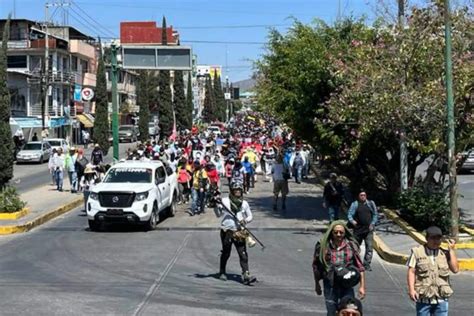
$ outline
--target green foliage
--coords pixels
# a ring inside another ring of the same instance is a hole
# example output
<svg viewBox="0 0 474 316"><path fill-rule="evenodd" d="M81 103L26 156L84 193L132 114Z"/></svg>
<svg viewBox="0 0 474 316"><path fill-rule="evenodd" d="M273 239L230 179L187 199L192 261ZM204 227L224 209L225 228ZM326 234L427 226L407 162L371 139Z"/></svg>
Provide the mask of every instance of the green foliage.
<svg viewBox="0 0 474 316"><path fill-rule="evenodd" d="M151 89L150 85L152 84L151 76L148 71L145 70L140 72L137 84L137 101L140 107L139 116L139 123L140 141L145 142L149 140L149 132L148 123L150 120L150 111Z"/></svg>
<svg viewBox="0 0 474 316"><path fill-rule="evenodd" d="M11 213L16 212L21 210L26 206L26 202L24 202L20 199L19 195L14 187L8 186L4 186L0 191L0 213Z"/></svg>
<svg viewBox="0 0 474 316"><path fill-rule="evenodd" d="M214 91L213 90L210 77L206 77L205 90L205 96L202 117L204 121L205 122L210 123L216 120L217 119L216 112L216 107Z"/></svg>
<svg viewBox="0 0 474 316"><path fill-rule="evenodd" d="M217 75L217 69L214 74L213 87L214 91L214 95L216 110L216 119L222 122L225 121L226 111L226 102L223 89L222 88L221 78Z"/></svg>
<svg viewBox="0 0 474 316"><path fill-rule="evenodd" d="M162 22L162 45L166 45L168 44L167 33L166 29L167 29L166 19L164 15L163 17Z"/></svg>
<svg viewBox="0 0 474 316"><path fill-rule="evenodd" d="M174 90L173 104L175 111L177 129L183 129L187 128L190 129L189 122L189 118L188 120L189 115L187 107L186 98L184 88L184 80L182 71L175 71L174 75L173 92Z"/></svg>
<svg viewBox="0 0 474 316"><path fill-rule="evenodd" d="M171 133L173 125L173 111L172 96L170 84L170 71L167 70L163 70L159 72L158 82L159 80L158 103L158 108L160 124L160 130L161 136L169 136Z"/></svg>
<svg viewBox="0 0 474 316"><path fill-rule="evenodd" d="M444 192L435 192L427 193L420 187L416 186L416 187L411 188L399 195L398 200L398 205L401 212L401 217L403 218L411 225L419 231L424 230L430 226L435 225L439 227L446 233L450 231L451 220L448 201Z"/></svg>
<svg viewBox="0 0 474 316"><path fill-rule="evenodd" d="M184 116L182 120L183 127L184 127L190 130L192 128L193 120L193 110L194 108L193 101L192 76L192 72L189 72L188 75L187 93L186 96L186 110L184 114Z"/></svg>
<svg viewBox="0 0 474 316"><path fill-rule="evenodd" d="M3 188L13 176L13 141L11 133L10 125L11 103L9 90L7 84L7 43L9 38L10 16L5 24L2 40L2 46L0 52L0 188Z"/></svg>
<svg viewBox="0 0 474 316"><path fill-rule="evenodd" d="M110 145L108 140L110 127L108 113L108 99L107 86L104 61L101 55L99 58L97 71L96 90L96 106L95 110L94 137L96 143L98 143L105 155L108 152Z"/></svg>

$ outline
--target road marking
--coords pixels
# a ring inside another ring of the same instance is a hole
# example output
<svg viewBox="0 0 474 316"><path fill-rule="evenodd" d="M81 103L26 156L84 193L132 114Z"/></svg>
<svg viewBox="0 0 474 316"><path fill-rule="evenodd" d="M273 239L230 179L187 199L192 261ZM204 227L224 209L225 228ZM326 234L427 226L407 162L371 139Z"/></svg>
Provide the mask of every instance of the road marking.
<svg viewBox="0 0 474 316"><path fill-rule="evenodd" d="M153 283L147 292L144 298L134 311L133 316L137 316L142 314L146 305L150 299L158 290L164 280L174 265L187 244L190 237L192 233L188 233L185 237L179 248L176 251L174 255L166 267L164 271Z"/></svg>
<svg viewBox="0 0 474 316"><path fill-rule="evenodd" d="M378 260L381 264L382 267L392 281L400 291L400 295L409 302L409 303L415 310L415 303L411 300L407 298L407 297L408 296L401 294L406 292L405 288L401 285L399 281L390 273L389 269L387 269L386 265L383 259L378 256Z"/></svg>

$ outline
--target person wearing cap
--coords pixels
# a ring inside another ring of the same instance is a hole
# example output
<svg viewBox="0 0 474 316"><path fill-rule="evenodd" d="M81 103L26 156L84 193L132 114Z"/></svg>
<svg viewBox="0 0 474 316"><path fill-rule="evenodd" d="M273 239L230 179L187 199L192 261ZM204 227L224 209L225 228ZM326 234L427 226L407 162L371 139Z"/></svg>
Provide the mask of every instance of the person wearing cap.
<svg viewBox="0 0 474 316"><path fill-rule="evenodd" d="M243 226L251 222L253 217L249 204L243 197L243 187L241 183L233 183L231 186L228 198L223 198L221 201L219 197L216 198L220 206L217 209L217 215L222 217L220 228L220 234L222 246L220 261L219 279L227 282L226 267L232 249L232 245L234 245L239 256L241 269L242 269L242 283L248 285L257 279L251 276L249 272L248 255L246 247L246 240L237 232L241 231ZM235 217L230 214L228 210L235 214Z"/></svg>
<svg viewBox="0 0 474 316"><path fill-rule="evenodd" d="M329 221L331 222L339 219L339 213L344 193L344 189L342 183L337 180L337 173L331 173L329 180L324 187L323 196L324 201L322 206L328 210L329 217Z"/></svg>
<svg viewBox="0 0 474 316"><path fill-rule="evenodd" d="M205 213L205 204L206 192L208 188L209 184L209 179L206 171L204 167L200 164L199 160L195 160L194 163L193 182L191 194L192 202L190 215L193 216L197 214Z"/></svg>
<svg viewBox="0 0 474 316"><path fill-rule="evenodd" d="M370 265L372 260L373 252L373 237L374 231L378 218L378 212L374 201L368 199L367 194L364 189L360 189L357 200L352 203L348 211L348 220L353 228L353 233L360 246L364 241L365 245L364 266L366 271L371 271Z"/></svg>
<svg viewBox="0 0 474 316"><path fill-rule="evenodd" d="M363 316L363 309L362 304L360 300L354 297L348 296L346 296L341 299L338 309L337 315L340 316Z"/></svg>
<svg viewBox="0 0 474 316"><path fill-rule="evenodd" d="M417 315L421 316L440 315L448 315L448 299L453 293L449 278L449 271L456 274L459 270L459 266L455 250L455 241L447 240L447 249L441 248L442 235L442 230L436 226L432 226L426 229L426 244L411 248L411 253L407 263L408 269L407 275L408 291L409 296L416 304Z"/></svg>

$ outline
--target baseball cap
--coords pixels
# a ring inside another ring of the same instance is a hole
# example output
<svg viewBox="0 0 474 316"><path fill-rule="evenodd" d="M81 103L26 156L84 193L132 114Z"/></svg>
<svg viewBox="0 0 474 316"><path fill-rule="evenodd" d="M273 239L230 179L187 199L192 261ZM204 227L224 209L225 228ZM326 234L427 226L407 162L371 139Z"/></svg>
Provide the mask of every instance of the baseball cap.
<svg viewBox="0 0 474 316"><path fill-rule="evenodd" d="M426 229L426 237L443 236L442 231L439 227L435 226L432 226Z"/></svg>
<svg viewBox="0 0 474 316"><path fill-rule="evenodd" d="M362 304L360 300L354 297L350 296L346 296L341 299L341 300L338 307L338 312L345 310L351 311L355 311L359 312L361 316L363 315L363 311Z"/></svg>

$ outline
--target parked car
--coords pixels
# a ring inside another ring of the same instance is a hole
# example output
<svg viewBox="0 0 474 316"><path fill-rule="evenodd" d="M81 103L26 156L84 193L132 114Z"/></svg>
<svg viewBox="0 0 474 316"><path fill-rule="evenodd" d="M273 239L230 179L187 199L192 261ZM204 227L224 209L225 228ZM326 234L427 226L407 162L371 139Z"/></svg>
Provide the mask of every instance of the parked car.
<svg viewBox="0 0 474 316"><path fill-rule="evenodd" d="M178 192L176 175L160 161L143 162L139 161L126 161L115 164L108 170L103 181L95 186L90 193L86 206L89 227L93 231L99 230L103 223L120 222L142 224L149 230L155 229L158 222L162 219L163 215L174 216L177 202Z"/></svg>
<svg viewBox="0 0 474 316"><path fill-rule="evenodd" d="M52 148L57 150L60 148L62 148L63 152L66 153L69 146L68 142L65 139L61 138L48 138L43 140L47 141L51 146Z"/></svg>
<svg viewBox="0 0 474 316"><path fill-rule="evenodd" d="M17 163L28 162L35 162L42 163L49 160L52 150L51 145L46 141L33 141L25 144L23 148L19 151L16 157Z"/></svg>
<svg viewBox="0 0 474 316"><path fill-rule="evenodd" d="M221 129L217 126L212 126L212 125L208 127L206 131L206 136L211 136L209 135L214 134L216 136L220 136L221 134Z"/></svg>
<svg viewBox="0 0 474 316"><path fill-rule="evenodd" d="M465 153L465 156L461 158L463 161L458 168L460 173L466 171L464 172L469 172L473 170L474 170L474 149L471 149Z"/></svg>
<svg viewBox="0 0 474 316"><path fill-rule="evenodd" d="M139 134L138 126L132 125L123 125L119 127L119 132L118 130L119 136L119 141L123 141L136 142L138 138Z"/></svg>

